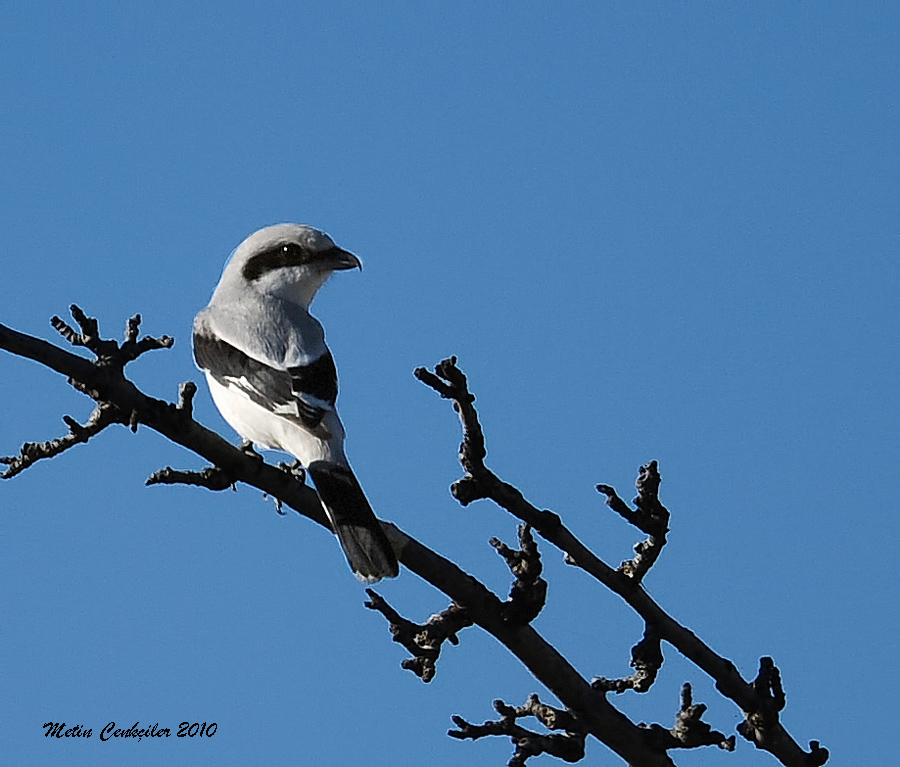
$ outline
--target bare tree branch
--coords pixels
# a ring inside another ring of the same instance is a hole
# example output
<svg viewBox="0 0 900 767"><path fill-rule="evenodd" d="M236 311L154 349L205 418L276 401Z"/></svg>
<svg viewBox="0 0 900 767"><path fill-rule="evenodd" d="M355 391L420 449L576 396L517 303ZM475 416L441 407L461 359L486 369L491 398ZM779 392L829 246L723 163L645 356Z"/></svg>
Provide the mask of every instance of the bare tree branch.
<svg viewBox="0 0 900 767"><path fill-rule="evenodd" d="M40 363L67 377L74 388L121 413L136 414L139 422L159 432L174 442L195 452L235 479L257 487L267 493L280 498L294 510L326 527L328 523L315 491L299 482L290 475L242 452L217 434L192 419L189 407L185 407L185 392L196 387L192 384L182 390L180 407L145 395L115 367L82 358L45 341L0 325L0 348ZM103 346L104 352L111 347Z"/></svg>
<svg viewBox="0 0 900 767"><path fill-rule="evenodd" d="M511 624L503 618L503 603L480 583L447 560L390 524L382 524L402 564L466 608L472 620L502 642L546 686L570 708L586 711L586 722L590 732L630 764L646 767L668 767L673 764L669 758L646 745L644 732L610 704L547 642L530 627ZM252 485L327 528L328 522L315 491L297 480L294 476L236 448L192 419L185 408L148 397L126 378L119 366L88 361L48 343L0 325L0 348L37 361L68 377L73 386L99 402L113 403L120 411L135 414L136 420L200 455L237 481ZM96 342L90 324L83 333L94 347L109 355L111 347Z"/></svg>
<svg viewBox="0 0 900 767"><path fill-rule="evenodd" d="M533 508L516 488L501 481L484 466L484 439L464 376L452 359L440 364L435 375L418 369L417 376L454 402L463 426L464 438L459 455L466 474L451 490L463 505L477 498L490 498L527 524L520 534L520 552L497 544L525 591L540 592L540 561L528 526L565 552L572 562L621 595L645 620L656 635L671 643L716 679L718 688L752 716L763 716L753 730L756 745L773 753L786 767L808 767L825 752L817 747L807 756L778 723L780 681L768 670L752 685L745 683L730 662L716 655L659 608L633 578L609 568L573 536L554 513ZM67 376L71 384L134 428L140 422L204 457L213 467L203 472L158 472L152 479L155 483L195 481L200 476L205 487L222 488L228 480L252 485L327 528L328 524L316 493L289 470L278 468L233 446L191 418L192 385L183 384L177 405L148 397L124 377L123 366L147 350L172 345L169 338L137 340L139 317L129 322L123 344L101 340L96 322L73 306L79 333L58 319L53 323L71 343L94 352L96 361L86 360L50 344L0 325L0 348L33 359ZM592 686L527 622L534 608L518 613L508 605L543 604L543 597L532 602L513 595L505 603L472 576L389 523L382 524L403 565L447 595L456 604L426 630L424 640L416 640L411 622L406 621L372 591L370 607L381 611L405 638L404 645L422 650L453 639L467 620L483 628L510 650L565 706L565 712L555 709L561 722L564 712L578 721L578 728L600 740L633 767L668 767L673 764L665 750L676 747L664 744L653 729L636 725L607 701L605 691ZM638 503L641 525L651 525L661 512L652 504L656 491L651 472L645 493L649 501L645 508ZM549 754L559 741L533 740L521 754L523 762L537 746ZM652 640L636 657L652 668ZM549 718L548 710L531 707L532 716ZM697 733L696 709L687 719ZM500 715L515 720L517 709L509 716L505 708Z"/></svg>
<svg viewBox="0 0 900 767"><path fill-rule="evenodd" d="M86 347L96 355L98 364L112 366L120 369L147 351L164 348L170 348L175 340L168 336L157 338L147 337L137 340L141 318L139 314L129 319L126 325L125 340L121 345L111 340L105 340L100 337L97 319L86 316L78 306L74 304L69 309L81 329L80 333L74 330L64 321L57 316L51 317L51 324L61 335L73 345Z"/></svg>
<svg viewBox="0 0 900 767"><path fill-rule="evenodd" d="M211 466L199 472L174 470L170 466L153 473L145 482L147 486L158 484L183 484L203 487L215 491L236 487L234 479L219 467Z"/></svg>
<svg viewBox="0 0 900 767"><path fill-rule="evenodd" d="M623 562L617 570L638 584L656 561L665 544L668 531L669 511L659 502L658 491L661 480L656 461L652 461L641 467L636 484L638 494L634 501L638 511L633 511L618 496L613 488L603 484L597 484L596 489L607 496L607 504L631 524L649 535L647 539L635 545L636 556L632 560Z"/></svg>
<svg viewBox="0 0 900 767"><path fill-rule="evenodd" d="M570 712L557 709L540 702L537 695L532 694L523 706L512 707L499 700L494 701L494 706L502 718L498 721L491 721L478 725L471 724L459 716L454 716L453 720L458 729L447 731L450 736L459 739L474 739L494 735L509 736L516 747L514 754L508 763L509 767L522 767L530 757L546 753L571 763L581 760L585 755L585 732L579 718ZM517 720L529 716L534 717L550 730L565 729L565 734L542 734L530 731L518 724Z"/></svg>
<svg viewBox="0 0 900 767"><path fill-rule="evenodd" d="M520 550L513 550L494 537L489 542L505 560L516 578L511 588L508 600L504 605L504 616L509 622L528 623L535 619L542 609L546 601L547 591L547 582L540 577L542 570L539 551L531 533L531 528L527 523L518 527Z"/></svg>
<svg viewBox="0 0 900 767"><path fill-rule="evenodd" d="M8 469L0 474L0 478L9 479L28 468L41 459L53 457L76 445L84 443L113 423L122 423L121 416L113 406L102 402L95 409L86 424L82 425L66 414L62 417L69 430L69 435L49 441L37 443L25 443L20 449L19 455L14 457L0 457L0 463L8 465Z"/></svg>
<svg viewBox="0 0 900 767"><path fill-rule="evenodd" d="M766 711L767 727L756 729L754 743L760 748L767 750L787 767L811 767L821 756L822 750L814 740L807 754L786 732L766 700L759 695L756 689L742 678L732 662L718 655L692 632L669 616L641 587L639 580L613 569L594 554L567 529L557 515L549 511L540 511L526 500L519 490L501 480L484 465L487 454L484 437L474 406L475 397L468 389L466 377L458 367L456 357L451 357L436 365L434 374L420 367L414 372L417 378L451 401L462 422L463 437L458 456L466 475L451 486L452 495L464 506L477 499L489 499L535 529L540 535L563 551L567 562L578 566L623 598L663 640L668 642L716 681L716 689L737 704L748 719ZM667 527L668 511L657 505L658 475L654 462L643 468L644 482L639 477L639 513L631 512L613 491L607 496L615 503L619 513L660 534Z"/></svg>
<svg viewBox="0 0 900 767"><path fill-rule="evenodd" d="M645 692L649 690L655 680L664 660L660 644L660 637L651 624L647 624L642 640L633 647L631 665L635 670L634 674L628 677L620 679L607 679L603 677L599 677L592 680L592 686L601 691L621 693L629 689L639 692Z"/></svg>
<svg viewBox="0 0 900 767"><path fill-rule="evenodd" d="M769 745L772 740L782 738L784 732L779 723L778 714L786 706L786 698L782 685L780 673L771 657L762 657L760 661L758 674L752 685L760 700L760 704L754 711L745 713L745 721L738 725L738 733L761 749L770 750ZM819 767L825 763L829 756L828 750L821 747L818 741L811 741L806 764L810 767Z"/></svg>
<svg viewBox="0 0 900 767"><path fill-rule="evenodd" d="M734 751L735 739L733 735L727 738L721 733L715 731L701 719L707 708L704 704L693 705L691 686L685 682L682 688L680 709L676 717L675 725L669 731L657 725L651 725L647 727L662 748L670 749L681 748L694 748L709 745L715 745L726 751Z"/></svg>
<svg viewBox="0 0 900 767"><path fill-rule="evenodd" d="M371 600L364 603L366 607L380 612L389 622L394 641L403 645L414 656L401 662L401 667L412 671L426 683L432 680L436 672L436 665L444 640L456 646L459 642L457 635L462 629L474 625L465 608L455 603L439 614L432 615L424 625L416 624L400 616L381 596L371 589L365 589Z"/></svg>

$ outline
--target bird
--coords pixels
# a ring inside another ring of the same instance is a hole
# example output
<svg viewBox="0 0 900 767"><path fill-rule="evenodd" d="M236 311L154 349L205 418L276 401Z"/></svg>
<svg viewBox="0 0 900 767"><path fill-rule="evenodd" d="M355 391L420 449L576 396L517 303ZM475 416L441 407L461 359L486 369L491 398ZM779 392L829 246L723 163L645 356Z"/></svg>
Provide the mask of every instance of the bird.
<svg viewBox="0 0 900 767"><path fill-rule="evenodd" d="M308 312L313 298L334 271L363 268L357 256L337 246L329 235L308 225L280 224L262 228L246 238L231 254L208 306L198 313L193 324L193 348L196 365L204 372L214 403L226 421L242 437L244 447L280 450L293 456L313 482L330 523L357 578L368 584L399 574L397 558L348 461L344 449L345 431L335 406L338 390L337 371L320 322Z"/></svg>

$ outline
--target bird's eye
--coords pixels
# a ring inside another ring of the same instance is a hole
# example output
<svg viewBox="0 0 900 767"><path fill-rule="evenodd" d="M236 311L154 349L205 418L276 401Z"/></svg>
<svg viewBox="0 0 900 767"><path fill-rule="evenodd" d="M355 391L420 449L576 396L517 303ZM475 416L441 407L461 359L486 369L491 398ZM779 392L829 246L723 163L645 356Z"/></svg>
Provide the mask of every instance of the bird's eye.
<svg viewBox="0 0 900 767"><path fill-rule="evenodd" d="M307 261L305 250L296 243L288 243L280 245L274 244L270 249L252 256L243 267L242 274L249 283L257 279L266 273L281 268L301 265Z"/></svg>

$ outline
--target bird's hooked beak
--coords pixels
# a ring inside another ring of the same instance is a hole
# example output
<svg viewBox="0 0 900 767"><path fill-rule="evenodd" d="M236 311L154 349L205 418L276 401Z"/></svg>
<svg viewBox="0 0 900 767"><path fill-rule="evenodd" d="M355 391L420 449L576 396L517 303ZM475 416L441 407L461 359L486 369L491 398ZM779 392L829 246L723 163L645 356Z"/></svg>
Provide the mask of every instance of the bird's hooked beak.
<svg viewBox="0 0 900 767"><path fill-rule="evenodd" d="M358 257L351 253L336 246L321 253L322 260L333 270L344 270L356 268L362 270L362 264Z"/></svg>

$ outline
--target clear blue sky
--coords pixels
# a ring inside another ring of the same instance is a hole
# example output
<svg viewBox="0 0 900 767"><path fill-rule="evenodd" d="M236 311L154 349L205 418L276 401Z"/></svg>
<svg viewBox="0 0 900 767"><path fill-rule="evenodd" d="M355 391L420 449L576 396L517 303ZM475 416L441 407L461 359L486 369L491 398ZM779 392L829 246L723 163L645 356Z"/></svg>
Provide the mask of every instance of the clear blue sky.
<svg viewBox="0 0 900 767"><path fill-rule="evenodd" d="M752 677L760 655L771 654L782 670L789 701L784 723L800 742L818 739L832 751L832 764L878 764L894 746L890 713L896 711L898 396L900 11L882 2L576 3L329 2L221 3L92 4L28 3L0 11L0 229L2 235L1 323L52 339L48 318L76 302L118 337L128 316L140 311L147 333L175 335L175 348L139 359L129 373L148 393L173 400L179 381L199 378L190 356L189 330L234 246L261 225L288 220L317 225L362 258L365 270L337 275L314 304L339 366L349 455L376 510L505 594L509 576L486 542L493 534L512 543L515 523L487 503L461 510L446 491L457 475L458 425L450 407L412 378L411 370L457 353L478 398L492 467L540 506L553 509L610 564L626 559L636 535L606 510L593 485L608 482L628 499L639 464L657 458L674 532L646 587L673 614ZM403 657L327 533L295 515L280 517L259 493L142 486L163 465L200 469L201 460L150 432L117 428L0 486L0 752L10 765L503 765L512 750L506 739L463 744L445 737L453 713L482 722L496 697L519 705L532 690L553 701L519 664L479 630L466 630L427 686L398 666ZM628 610L544 547L550 602L535 626L587 675L623 676L642 626ZM92 404L46 368L3 354L0 394L5 405L0 453L63 434L62 414L86 419ZM732 732L740 713L714 694L711 683L669 648L658 690L614 698L635 720L671 723L681 682L691 681L713 727ZM119 725L216 721L212 739L100 743L97 733L111 719ZM402 614L421 621L446 606L446 598L405 573L380 590ZM767 765L775 761L740 740L735 755L711 749L674 755L680 765ZM40 725L51 720L94 727L92 739L47 741ZM197 418L231 437L204 390L197 398ZM600 743L590 744L591 763L617 763Z"/></svg>

